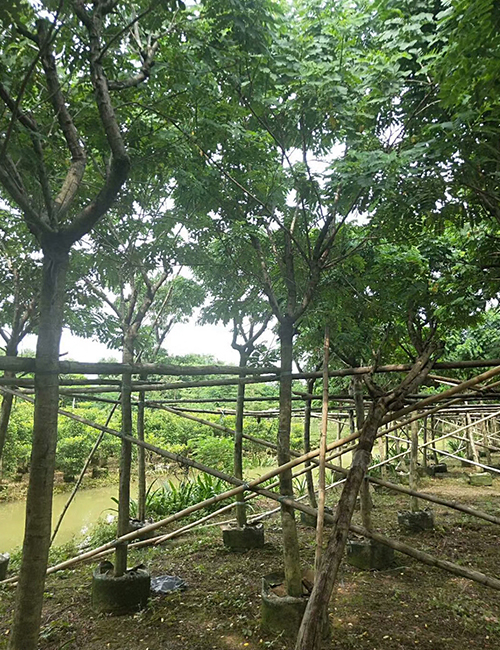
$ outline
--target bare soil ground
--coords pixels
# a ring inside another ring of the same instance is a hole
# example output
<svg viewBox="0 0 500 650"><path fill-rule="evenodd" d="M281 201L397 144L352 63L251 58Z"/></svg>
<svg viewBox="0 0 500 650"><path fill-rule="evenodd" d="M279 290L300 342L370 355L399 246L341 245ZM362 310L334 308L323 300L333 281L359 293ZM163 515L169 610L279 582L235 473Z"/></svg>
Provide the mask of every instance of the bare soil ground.
<svg viewBox="0 0 500 650"><path fill-rule="evenodd" d="M148 607L135 615L116 617L96 614L90 606L90 585L92 565L88 564L50 576L47 581L40 649L45 650L219 650L272 648L279 650L293 648L293 643L261 635L259 622L261 580L263 575L282 568L279 519L275 517L266 524L266 546L262 549L240 554L231 553L223 547L219 527L204 529L158 549L148 549L132 554L131 563L147 562L153 575L170 574L181 576L189 584L186 592L152 598ZM432 650L497 650L500 646L500 594L478 584L423 565L397 553L395 566L384 572L363 572L343 563L339 587L331 605L332 636L325 646L328 650L399 650L413 648ZM408 508L408 498L381 490L374 493L373 523L378 531L438 556L500 578L500 527L438 506L434 507L436 526L432 532L403 536L397 525L397 510ZM448 478L421 479L420 489L496 514L500 514L500 478L494 480L493 487L473 488L466 483L466 474L462 471ZM6 648L13 605L13 589L4 589L0 594L0 648ZM312 565L314 554L314 529L299 526L303 563Z"/></svg>

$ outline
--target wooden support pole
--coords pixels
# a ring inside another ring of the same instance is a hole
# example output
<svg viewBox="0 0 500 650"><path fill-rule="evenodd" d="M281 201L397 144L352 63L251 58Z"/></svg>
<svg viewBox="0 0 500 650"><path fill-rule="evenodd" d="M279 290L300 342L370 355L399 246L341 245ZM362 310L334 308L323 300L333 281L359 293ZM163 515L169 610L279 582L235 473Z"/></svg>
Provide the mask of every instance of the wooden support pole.
<svg viewBox="0 0 500 650"><path fill-rule="evenodd" d="M329 352L329 331L328 326L325 326L323 362L323 391L322 414L321 431L319 451L318 502L318 511L316 529L315 571L317 571L321 558L323 542L323 536L326 492L326 475L325 462L327 441L328 419L328 374Z"/></svg>
<svg viewBox="0 0 500 650"><path fill-rule="evenodd" d="M427 461L427 457L428 449L427 451L428 428L428 418L429 417L425 416L423 422L423 435L422 458L422 464L424 468L427 468L428 463Z"/></svg>
<svg viewBox="0 0 500 650"><path fill-rule="evenodd" d="M418 480L417 472L418 458L418 442L419 424L417 420L411 423L411 439L410 458L409 481L409 486L411 490L416 491ZM410 503L411 512L415 513L419 510L418 503L418 499L412 495Z"/></svg>
<svg viewBox="0 0 500 650"><path fill-rule="evenodd" d="M204 366L180 366L164 364L144 363L123 363L107 362L89 363L63 360L58 363L59 374L97 374L120 375L126 372L133 374L184 376L227 374L239 375L242 369L235 366L210 365ZM389 364L375 367L367 366L346 368L329 371L329 377L340 377L373 373L400 372L408 372L413 364ZM36 358L4 356L0 358L0 370L5 370L17 372L36 372ZM434 364L434 369L451 369L491 367L500 366L500 359L478 360L447 362L438 362ZM247 369L247 374L279 374L279 368L272 366L271 367ZM322 372L312 372L308 373L299 373L291 376L296 379L321 378Z"/></svg>
<svg viewBox="0 0 500 650"><path fill-rule="evenodd" d="M145 452L144 448L139 446L137 458L138 462L138 485L137 508L137 519L141 522L146 521L146 465ZM144 441L145 439L145 392L140 390L137 411L137 436L139 440ZM140 378L146 380L146 376Z"/></svg>
<svg viewBox="0 0 500 650"><path fill-rule="evenodd" d="M488 422L484 422L481 424L482 430L483 442L483 446L486 451L486 463L489 467L492 462L491 457L491 453L490 442L488 437L488 433L489 425L491 425L492 421Z"/></svg>

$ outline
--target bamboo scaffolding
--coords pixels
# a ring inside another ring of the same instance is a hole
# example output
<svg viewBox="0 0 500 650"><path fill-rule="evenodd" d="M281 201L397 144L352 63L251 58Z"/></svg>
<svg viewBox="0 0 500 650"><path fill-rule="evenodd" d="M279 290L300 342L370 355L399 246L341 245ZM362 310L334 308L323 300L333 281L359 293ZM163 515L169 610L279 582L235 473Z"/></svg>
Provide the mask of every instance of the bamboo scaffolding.
<svg viewBox="0 0 500 650"><path fill-rule="evenodd" d="M320 450L312 451L287 463L259 478L247 483L179 455L171 453L150 444L122 434L107 427L102 426L68 412L60 410L61 414L140 446L184 465L190 466L239 486L222 494L207 500L161 521L144 527L137 531L125 535L104 546L79 556L75 561L82 561L118 544L127 542L137 537L207 506L234 496L242 491L250 490L295 507L296 502L286 497L279 497L266 489L257 487L260 483L317 456ZM361 527L351 526L352 530L393 547L404 552L415 557L419 554L423 562L449 570L453 567L460 572L456 575L461 575L488 585L496 589L500 588L500 581L476 572L437 559L398 542L394 542ZM440 397L449 397L479 383L499 374L500 367L496 367L444 392ZM438 396L428 398L385 417L386 422L392 421L439 400ZM343 446L359 437L359 432L327 445L327 451ZM33 403L32 398L13 390L4 389L0 392L9 392ZM316 514L315 510L297 503L297 509ZM68 561L47 570L51 572L69 566ZM8 584L16 580L10 578L0 584ZM428 412L420 414L416 419L429 414ZM397 428L408 422L397 425ZM385 435L385 431L378 435Z"/></svg>
<svg viewBox="0 0 500 650"><path fill-rule="evenodd" d="M488 466L476 461L462 457L456 455L446 451L437 449L431 448L432 451L436 451L438 454L446 456L466 463L475 467L481 468L489 472L492 472L496 474L500 475L500 470L496 468Z"/></svg>
<svg viewBox="0 0 500 650"><path fill-rule="evenodd" d="M446 560L442 560L399 541L393 540L373 531L350 523L350 530L358 535L363 536L390 547L427 565L441 569L458 576L463 577L500 591L500 580L477 571L453 563ZM96 557L104 552L112 549L117 543L131 540L159 526L161 522L157 522L120 538L98 548L53 566L47 570L47 575L72 566L79 562ZM313 508L290 498L282 497L271 493L270 497L279 502L284 501L290 506L313 516L317 516L317 511ZM18 578L14 576L1 582L0 585L14 584ZM325 520L335 525L336 517L325 513ZM183 517L195 509L200 509L194 506L183 511ZM154 540L145 540L141 545L146 546L152 544ZM181 518L178 513L170 518L172 520Z"/></svg>
<svg viewBox="0 0 500 650"><path fill-rule="evenodd" d="M247 374L279 374L279 369L274 366L266 368L241 368L237 366L212 365L206 366L186 366L146 363L126 364L115 362L107 362L89 363L63 360L59 362L59 374L97 374L120 375L125 372L136 374L183 376L189 375L226 374L240 374L244 369ZM407 372L412 368L412 364L387 364L374 368L370 366L352 367L329 371L329 377L339 377L374 373L397 372ZM6 370L16 372L37 372L36 359L24 357L2 356L0 360L0 370ZM500 359L491 359L487 360L474 360L450 362L438 362L434 364L433 369L456 369L488 367L500 365ZM301 379L314 378L321 378L322 372L292 374L293 378Z"/></svg>

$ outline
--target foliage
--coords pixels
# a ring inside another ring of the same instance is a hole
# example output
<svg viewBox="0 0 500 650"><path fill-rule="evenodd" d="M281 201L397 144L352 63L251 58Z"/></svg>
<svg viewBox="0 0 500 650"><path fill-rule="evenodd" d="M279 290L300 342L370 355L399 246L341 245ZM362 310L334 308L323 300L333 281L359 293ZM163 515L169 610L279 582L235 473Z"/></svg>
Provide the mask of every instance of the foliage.
<svg viewBox="0 0 500 650"><path fill-rule="evenodd" d="M459 457L464 458L466 457L465 448L465 444L463 441L456 439L452 438L447 440L447 447L450 452Z"/></svg>
<svg viewBox="0 0 500 650"><path fill-rule="evenodd" d="M149 486L146 499L146 516L155 519L161 519L218 495L228 489L224 482L210 475L200 473L193 478L187 479L177 484L170 480L153 490L154 483ZM137 516L137 503L131 500L131 516ZM207 513L214 511L218 506L214 504L203 509Z"/></svg>
<svg viewBox="0 0 500 650"><path fill-rule="evenodd" d="M4 473L11 474L17 470L28 471L31 452L31 441L33 418L33 409L32 405L21 401L15 404L9 423L9 428L2 458L2 468Z"/></svg>
<svg viewBox="0 0 500 650"><path fill-rule="evenodd" d="M204 436L198 438L194 444L194 454L195 459L206 466L226 472L231 474L233 465L233 452L234 446L232 438L223 438L212 436Z"/></svg>

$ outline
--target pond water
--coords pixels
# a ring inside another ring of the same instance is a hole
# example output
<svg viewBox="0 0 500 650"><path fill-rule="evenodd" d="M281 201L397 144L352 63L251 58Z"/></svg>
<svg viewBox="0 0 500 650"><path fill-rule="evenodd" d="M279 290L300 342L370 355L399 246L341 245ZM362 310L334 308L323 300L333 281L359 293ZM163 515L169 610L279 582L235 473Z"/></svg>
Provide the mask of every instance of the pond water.
<svg viewBox="0 0 500 650"><path fill-rule="evenodd" d="M79 535L84 528L96 522L99 517L108 514L113 514L110 509L117 506L111 499L118 495L118 485L79 491L65 515L63 522L55 540L55 544L62 544L68 541L75 535ZM25 515L25 501L15 501L0 504L0 552L9 552L22 544L24 531ZM55 524L68 498L70 493L54 494L53 503L53 525Z"/></svg>

